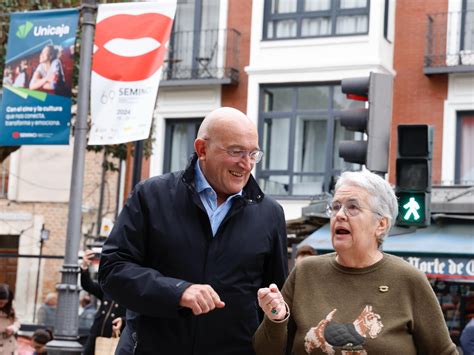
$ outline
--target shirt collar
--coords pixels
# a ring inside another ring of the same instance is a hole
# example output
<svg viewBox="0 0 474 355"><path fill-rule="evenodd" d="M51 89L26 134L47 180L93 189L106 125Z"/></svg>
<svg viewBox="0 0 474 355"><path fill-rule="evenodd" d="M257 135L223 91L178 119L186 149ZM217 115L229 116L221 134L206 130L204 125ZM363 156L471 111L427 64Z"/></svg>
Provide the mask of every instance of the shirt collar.
<svg viewBox="0 0 474 355"><path fill-rule="evenodd" d="M200 167L199 160L197 160L195 164L195 184L197 192L200 193L205 190L209 189L215 192L211 185L210 185L202 172L201 168ZM233 197L238 196L242 196L242 190L239 191L239 192L233 195L229 196L228 200Z"/></svg>

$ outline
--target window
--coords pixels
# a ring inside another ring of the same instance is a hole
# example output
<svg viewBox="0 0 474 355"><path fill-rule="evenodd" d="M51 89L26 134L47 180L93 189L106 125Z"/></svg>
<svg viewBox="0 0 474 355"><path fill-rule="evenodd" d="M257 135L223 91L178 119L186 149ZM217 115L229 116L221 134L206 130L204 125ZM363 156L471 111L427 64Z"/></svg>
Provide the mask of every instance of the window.
<svg viewBox="0 0 474 355"><path fill-rule="evenodd" d="M317 37L367 34L369 25L369 0L265 0L265 7L264 32L264 39L269 40L278 39Z"/></svg>
<svg viewBox="0 0 474 355"><path fill-rule="evenodd" d="M344 139L361 139L361 134L347 131L339 124L338 113L349 105L363 107L364 103L347 100L340 90L340 85L322 85L310 84L295 86L262 86L261 91L261 109L259 117L260 144L265 153L261 163L257 165L257 177L261 186L266 193L280 196L308 196L318 194L324 191L329 191L333 176L339 175L342 170L359 170L360 166L356 164L348 164L338 157L338 142Z"/></svg>
<svg viewBox="0 0 474 355"><path fill-rule="evenodd" d="M474 151L474 111L466 111L462 112L458 112L457 125L456 153L455 176L455 183L465 185L474 185L474 154L471 153Z"/></svg>
<svg viewBox="0 0 474 355"><path fill-rule="evenodd" d="M388 42L393 43L394 41L394 28L395 6L395 0L385 0L384 9L384 37Z"/></svg>
<svg viewBox="0 0 474 355"><path fill-rule="evenodd" d="M187 165L189 157L194 151L194 142L200 125L202 121L202 117L195 119L189 119L181 120L171 119L166 121L165 144L164 167L163 172L169 172L183 170Z"/></svg>
<svg viewBox="0 0 474 355"><path fill-rule="evenodd" d="M462 15L461 24L461 50L470 51L474 50L474 0L463 0L462 6L462 10L461 17Z"/></svg>
<svg viewBox="0 0 474 355"><path fill-rule="evenodd" d="M1 163L0 164L0 198L7 198L8 190L9 169L9 157L8 157Z"/></svg>
<svg viewBox="0 0 474 355"><path fill-rule="evenodd" d="M214 55L218 40L219 17L220 11L220 0L178 0L176 14L170 41L168 55L166 62L172 66L172 70L168 72L168 79L190 79L190 73L193 78L205 76L209 76L207 69L212 63L215 68L215 63L216 59Z"/></svg>

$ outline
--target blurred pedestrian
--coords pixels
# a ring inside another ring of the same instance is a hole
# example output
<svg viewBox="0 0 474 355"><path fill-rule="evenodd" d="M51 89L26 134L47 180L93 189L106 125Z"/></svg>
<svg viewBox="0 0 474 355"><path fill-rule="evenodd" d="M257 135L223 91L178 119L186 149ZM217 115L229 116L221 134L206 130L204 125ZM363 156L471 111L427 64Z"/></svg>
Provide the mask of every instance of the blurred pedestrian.
<svg viewBox="0 0 474 355"><path fill-rule="evenodd" d="M304 245L299 247L298 246L296 254L295 263L299 263L302 259L307 257L317 255L317 253L315 249L309 245Z"/></svg>
<svg viewBox="0 0 474 355"><path fill-rule="evenodd" d="M130 196L102 250L99 280L104 291L127 308L127 324L120 340L117 351L121 354L166 354L183 355L204 354L253 355L252 337L263 315L258 310L256 294L258 289L273 281L281 287L288 272L286 227L283 209L276 201L264 195L250 172L262 158L256 126L245 114L234 108L222 107L210 112L203 121L194 142L195 151L185 170L151 178L138 184Z"/></svg>
<svg viewBox="0 0 474 355"><path fill-rule="evenodd" d="M32 338L32 347L33 347L35 351L34 351L33 355L47 355L46 344L53 339L53 337L52 332L48 329L44 328L39 328L33 333Z"/></svg>
<svg viewBox="0 0 474 355"><path fill-rule="evenodd" d="M17 348L16 334L20 327L20 323L15 314L13 303L14 295L8 284L2 283L0 286L0 354L16 354Z"/></svg>
<svg viewBox="0 0 474 355"><path fill-rule="evenodd" d="M78 322L79 320L79 328L83 330L89 330L93 323L96 311L97 311L94 303L91 296L88 292L81 292L80 297L80 301L79 317Z"/></svg>
<svg viewBox="0 0 474 355"><path fill-rule="evenodd" d="M94 296L101 301L100 307L97 311L92 325L90 328L89 336L85 344L83 354L86 355L93 355L95 351L95 342L97 337L112 337L114 330L116 335L120 334L125 324L125 315L126 309L110 298L105 295L98 283L92 280L89 269L93 259L98 257L92 250L86 250L84 253L83 259L80 265L81 271L80 279L82 288Z"/></svg>
<svg viewBox="0 0 474 355"><path fill-rule="evenodd" d="M46 295L44 303L40 307L37 313L37 321L38 325L42 325L50 328L50 330L54 328L56 312L57 302L58 297L56 292L51 292Z"/></svg>

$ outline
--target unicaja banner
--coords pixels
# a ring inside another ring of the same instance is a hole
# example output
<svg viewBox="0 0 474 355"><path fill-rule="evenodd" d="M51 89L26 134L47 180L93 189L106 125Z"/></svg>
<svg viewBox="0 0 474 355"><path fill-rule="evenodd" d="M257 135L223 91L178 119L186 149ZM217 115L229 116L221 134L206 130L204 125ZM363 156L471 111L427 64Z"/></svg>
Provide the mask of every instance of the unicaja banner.
<svg viewBox="0 0 474 355"><path fill-rule="evenodd" d="M10 17L10 29L3 78L3 95L0 118L0 146L12 146L33 144L52 145L69 144L70 131L72 74L74 63L74 49L79 13L78 9L67 9L63 10L12 13Z"/></svg>
<svg viewBox="0 0 474 355"><path fill-rule="evenodd" d="M106 4L99 4L94 44L91 85L91 108L92 124L88 145L116 144L146 139L149 135L163 63L176 9L176 0L161 0L157 2Z"/></svg>

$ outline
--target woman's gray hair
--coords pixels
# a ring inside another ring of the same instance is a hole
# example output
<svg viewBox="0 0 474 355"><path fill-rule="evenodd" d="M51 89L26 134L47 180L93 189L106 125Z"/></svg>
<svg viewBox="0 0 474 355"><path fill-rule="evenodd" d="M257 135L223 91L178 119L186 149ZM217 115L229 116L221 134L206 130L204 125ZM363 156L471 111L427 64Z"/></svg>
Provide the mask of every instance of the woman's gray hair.
<svg viewBox="0 0 474 355"><path fill-rule="evenodd" d="M398 213L398 205L396 196L393 189L387 181L381 177L367 170L361 170L363 171L349 172L351 171L345 172L339 177L335 186L336 192L342 185L350 185L359 187L367 191L370 197L369 201L370 207L373 211L379 215L387 218L387 230L377 240L379 247L388 233L396 218Z"/></svg>

